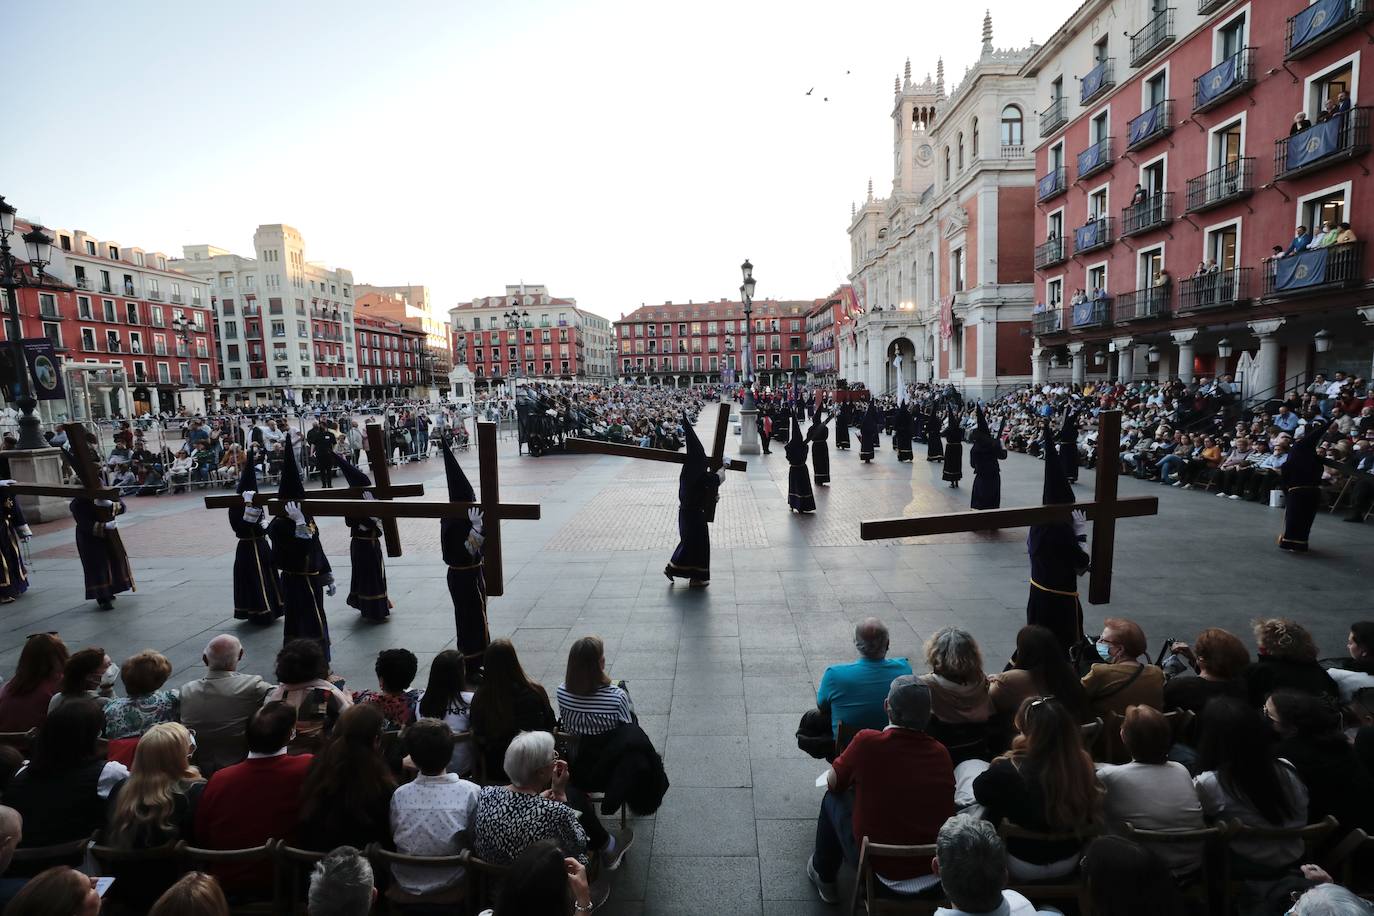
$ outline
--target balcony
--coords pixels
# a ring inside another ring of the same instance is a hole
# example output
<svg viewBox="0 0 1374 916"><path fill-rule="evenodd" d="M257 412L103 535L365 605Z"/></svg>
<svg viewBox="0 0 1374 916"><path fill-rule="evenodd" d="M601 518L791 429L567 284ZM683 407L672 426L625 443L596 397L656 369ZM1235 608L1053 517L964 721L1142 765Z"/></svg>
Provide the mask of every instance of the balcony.
<svg viewBox="0 0 1374 916"><path fill-rule="evenodd" d="M1187 181L1186 190L1186 212L1192 213L1201 212L1248 196L1253 193L1254 158L1243 158L1225 164Z"/></svg>
<svg viewBox="0 0 1374 916"><path fill-rule="evenodd" d="M1080 180L1109 168L1113 164L1112 137L1103 137L1078 154L1077 159L1078 172L1076 177Z"/></svg>
<svg viewBox="0 0 1374 916"><path fill-rule="evenodd" d="M1111 245L1115 241L1113 218L1103 217L1075 229L1074 254L1084 253L1105 248Z"/></svg>
<svg viewBox="0 0 1374 916"><path fill-rule="evenodd" d="M121 353L121 343L117 340L107 340L106 347L107 352L112 353Z"/></svg>
<svg viewBox="0 0 1374 916"><path fill-rule="evenodd" d="M1080 83L1080 103L1085 106L1114 87L1115 83L1113 74L1114 58L1107 58L1098 62L1082 79Z"/></svg>
<svg viewBox="0 0 1374 916"><path fill-rule="evenodd" d="M1198 5L1198 14L1204 16L1208 15L1221 9L1234 0L1199 0Z"/></svg>
<svg viewBox="0 0 1374 916"><path fill-rule="evenodd" d="M147 296L148 300L159 302L163 301L163 296L160 290L149 290Z"/></svg>
<svg viewBox="0 0 1374 916"><path fill-rule="evenodd" d="M78 276L75 280L75 284L78 289L85 290L90 290L91 288L90 280L86 277L82 276Z"/></svg>
<svg viewBox="0 0 1374 916"><path fill-rule="evenodd" d="M1064 321L1065 313L1060 304L1055 304L1047 310L1033 314L1033 332L1035 336L1044 336L1067 332Z"/></svg>
<svg viewBox="0 0 1374 916"><path fill-rule="evenodd" d="M1167 225L1173 221L1173 192L1161 192L1148 197L1142 202L1122 208L1122 216L1121 237L1128 237L1140 234Z"/></svg>
<svg viewBox="0 0 1374 916"><path fill-rule="evenodd" d="M1201 76L1194 79L1193 110L1195 114L1208 110L1247 90L1255 84L1254 65L1254 49L1247 47L1219 63Z"/></svg>
<svg viewBox="0 0 1374 916"><path fill-rule="evenodd" d="M1067 122L1067 107L1065 98L1061 97L1053 100L1048 107L1039 113L1039 132L1042 139L1048 138L1051 134Z"/></svg>
<svg viewBox="0 0 1374 916"><path fill-rule="evenodd" d="M1179 312L1193 312L1234 307L1249 300L1252 268L1235 268L1225 271L1217 271L1181 280Z"/></svg>
<svg viewBox="0 0 1374 916"><path fill-rule="evenodd" d="M1263 297L1297 297L1338 288L1345 288L1362 285L1364 281L1362 269L1364 242L1357 242L1309 250L1293 256L1270 260L1265 267Z"/></svg>
<svg viewBox="0 0 1374 916"><path fill-rule="evenodd" d="M100 288L100 292L107 294L112 294L113 290L111 284L108 282L103 282Z"/></svg>
<svg viewBox="0 0 1374 916"><path fill-rule="evenodd" d="M165 327L165 321L160 311L156 311L151 317L151 322L152 326L162 328L160 327Z"/></svg>
<svg viewBox="0 0 1374 916"><path fill-rule="evenodd" d="M1172 283L1166 282L1161 286L1154 286L1122 294L1116 297L1114 312L1115 324L1168 317L1172 310Z"/></svg>
<svg viewBox="0 0 1374 916"><path fill-rule="evenodd" d="M171 295L170 300L173 304L183 304L183 295L175 293Z"/></svg>
<svg viewBox="0 0 1374 916"><path fill-rule="evenodd" d="M1317 171L1337 162L1343 162L1365 154L1369 149L1370 108L1358 106L1296 134L1275 141L1274 173L1276 178L1286 180Z"/></svg>
<svg viewBox="0 0 1374 916"><path fill-rule="evenodd" d="M1064 167L1052 168L1046 175L1039 178L1037 182L1037 200L1042 203L1064 192L1066 188L1066 176Z"/></svg>
<svg viewBox="0 0 1374 916"><path fill-rule="evenodd" d="M1049 240L1035 248L1034 259L1034 268L1038 270L1063 262L1066 258L1066 248L1063 237L1056 237Z"/></svg>
<svg viewBox="0 0 1374 916"><path fill-rule="evenodd" d="M1358 28L1371 19L1370 0L1318 0L1288 19L1285 46L1285 60L1293 60L1305 57L1342 36Z"/></svg>
<svg viewBox="0 0 1374 916"><path fill-rule="evenodd" d="M123 296L131 298L137 298L137 293L135 288L131 285L126 284L123 289Z"/></svg>
<svg viewBox="0 0 1374 916"><path fill-rule="evenodd" d="M54 302L40 301L40 317L44 319L61 319L60 307Z"/></svg>
<svg viewBox="0 0 1374 916"><path fill-rule="evenodd" d="M1132 151L1143 147L1171 133L1173 129L1174 102L1170 99L1162 101L1150 107L1129 122L1127 151Z"/></svg>
<svg viewBox="0 0 1374 916"><path fill-rule="evenodd" d="M1084 329L1111 326L1113 301L1111 297L1103 296L1095 299L1084 299L1071 304L1071 325L1073 329Z"/></svg>
<svg viewBox="0 0 1374 916"><path fill-rule="evenodd" d="M1001 154L1001 158L1005 160L1025 158L1026 153L1024 144L1004 144L1000 146Z"/></svg>
<svg viewBox="0 0 1374 916"><path fill-rule="evenodd" d="M1173 7L1157 11L1147 24L1131 37L1131 67L1138 67L1147 62L1176 39Z"/></svg>

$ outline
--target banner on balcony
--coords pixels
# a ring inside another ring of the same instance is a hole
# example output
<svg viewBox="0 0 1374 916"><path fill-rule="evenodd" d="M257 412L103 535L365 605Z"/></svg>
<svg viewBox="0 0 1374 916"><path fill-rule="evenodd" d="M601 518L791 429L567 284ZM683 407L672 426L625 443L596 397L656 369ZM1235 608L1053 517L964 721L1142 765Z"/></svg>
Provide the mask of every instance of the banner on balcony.
<svg viewBox="0 0 1374 916"><path fill-rule="evenodd" d="M1107 71L1106 62L1100 62L1081 80L1081 99L1088 99L1094 96L1103 88Z"/></svg>
<svg viewBox="0 0 1374 916"><path fill-rule="evenodd" d="M1105 220L1088 224L1075 229L1075 251L1081 251L1089 249L1102 243L1106 225Z"/></svg>
<svg viewBox="0 0 1374 916"><path fill-rule="evenodd" d="M1129 144L1134 145L1143 141L1161 129L1162 111L1162 106L1156 105L1148 109L1131 121L1129 127Z"/></svg>
<svg viewBox="0 0 1374 916"><path fill-rule="evenodd" d="M1322 285L1326 282L1330 249L1322 249L1309 250L1298 255L1277 259L1275 271L1275 289L1281 291L1300 289Z"/></svg>
<svg viewBox="0 0 1374 916"><path fill-rule="evenodd" d="M854 288L859 314L863 314L867 309L866 286L866 278L861 278L858 283Z"/></svg>
<svg viewBox="0 0 1374 916"><path fill-rule="evenodd" d="M1289 138L1286 145L1285 162L1285 170L1290 172L1317 161L1339 150L1341 143L1342 128L1345 123L1345 117L1338 115L1330 120L1315 125Z"/></svg>
<svg viewBox="0 0 1374 916"><path fill-rule="evenodd" d="M1089 148L1078 154L1077 160L1078 166L1078 172L1080 176L1090 172L1101 165L1105 156L1106 146L1104 142L1093 143Z"/></svg>
<svg viewBox="0 0 1374 916"><path fill-rule="evenodd" d="M1350 0L1318 0L1293 17L1290 50L1298 48L1304 44L1319 37L1345 21L1351 10Z"/></svg>
<svg viewBox="0 0 1374 916"><path fill-rule="evenodd" d="M1038 198L1042 200L1060 190L1060 180L1061 172L1057 169L1052 169L1049 173L1041 177L1037 183Z"/></svg>
<svg viewBox="0 0 1374 916"><path fill-rule="evenodd" d="M1072 319L1074 327L1080 327L1095 324L1099 302L1091 299L1085 299L1072 304Z"/></svg>
<svg viewBox="0 0 1374 916"><path fill-rule="evenodd" d="M940 336L943 341L947 341L952 337L953 325L953 309L955 302L955 297L952 293L941 311L940 322Z"/></svg>
<svg viewBox="0 0 1374 916"><path fill-rule="evenodd" d="M39 400L64 400L66 395L60 368L61 364L51 340L46 337L23 339L22 343L27 365L33 384L35 398Z"/></svg>
<svg viewBox="0 0 1374 916"><path fill-rule="evenodd" d="M1198 80L1197 91L1197 103L1199 107L1209 104L1226 93L1237 84L1240 74L1240 53L1228 58L1207 72Z"/></svg>

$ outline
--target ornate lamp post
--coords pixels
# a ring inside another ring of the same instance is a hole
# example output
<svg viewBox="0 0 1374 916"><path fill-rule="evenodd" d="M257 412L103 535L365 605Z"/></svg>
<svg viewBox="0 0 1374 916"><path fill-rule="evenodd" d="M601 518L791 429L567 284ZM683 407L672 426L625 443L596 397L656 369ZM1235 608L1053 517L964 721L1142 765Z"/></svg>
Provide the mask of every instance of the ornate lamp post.
<svg viewBox="0 0 1374 916"><path fill-rule="evenodd" d="M21 237L26 247L27 261L15 258L9 244L9 239L15 232L16 209L0 197L0 285L5 291L9 322L8 332L10 355L15 385L8 395L20 410L18 449L38 449L48 447L40 432L40 421L34 414L37 405L23 349L17 289L30 285L42 287L45 267L51 262L51 239L41 226L35 226ZM32 280L25 276L25 266L32 272Z"/></svg>
<svg viewBox="0 0 1374 916"><path fill-rule="evenodd" d="M752 336L752 301L755 290L755 281L753 277L753 266L747 259L741 266L743 281L740 290L745 318L745 335L742 349L745 363L745 388L741 409L741 429L740 450L742 454L761 454L757 424L757 412L753 392L753 361L750 343Z"/></svg>

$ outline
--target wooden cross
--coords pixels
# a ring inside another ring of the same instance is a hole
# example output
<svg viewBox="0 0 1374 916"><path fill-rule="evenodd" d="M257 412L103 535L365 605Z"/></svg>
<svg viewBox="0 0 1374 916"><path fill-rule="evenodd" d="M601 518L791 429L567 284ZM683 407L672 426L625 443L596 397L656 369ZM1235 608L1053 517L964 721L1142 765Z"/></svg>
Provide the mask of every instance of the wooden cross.
<svg viewBox="0 0 1374 916"><path fill-rule="evenodd" d="M500 499L496 423L479 421L477 427L480 497L476 502L404 502L392 500L384 502L345 498L310 498L308 511L315 517L374 517L384 521L405 518L442 518L464 516L472 507L483 510L484 536L483 556L488 597L500 597L504 592L501 522L505 520L537 520L542 516L538 503L502 503ZM285 502L274 498L265 504L272 515L285 515ZM391 487L393 495L400 487ZM342 494L342 489L331 492Z"/></svg>
<svg viewBox="0 0 1374 916"><path fill-rule="evenodd" d="M1101 411L1096 450L1096 495L1092 502L924 515L914 517L865 521L860 524L860 539L871 540L1019 527L1054 522L1070 523L1073 510L1081 510L1093 523L1089 602L1094 605L1109 603L1110 597L1116 519L1158 515L1158 497L1132 497L1117 499L1121 418L1120 411ZM1048 454L1044 460L1057 460L1057 454Z"/></svg>
<svg viewBox="0 0 1374 916"><path fill-rule="evenodd" d="M63 457L75 473L79 481L79 485L42 485L35 483L20 483L10 486L10 492L19 495L61 497L81 497L113 500L119 497L119 489L104 486L99 467L87 441L87 432L81 423L67 423L62 428L67 437L70 453L63 451Z"/></svg>
<svg viewBox="0 0 1374 916"><path fill-rule="evenodd" d="M579 454L601 454L684 465L687 460L685 452L676 452L665 449L649 448L582 438L573 437L565 440L566 451ZM747 469L747 462L739 459L724 461L724 451L728 430L728 419L731 407L728 403L720 403L713 439L712 449L708 456L708 466L713 471L722 469L742 472Z"/></svg>

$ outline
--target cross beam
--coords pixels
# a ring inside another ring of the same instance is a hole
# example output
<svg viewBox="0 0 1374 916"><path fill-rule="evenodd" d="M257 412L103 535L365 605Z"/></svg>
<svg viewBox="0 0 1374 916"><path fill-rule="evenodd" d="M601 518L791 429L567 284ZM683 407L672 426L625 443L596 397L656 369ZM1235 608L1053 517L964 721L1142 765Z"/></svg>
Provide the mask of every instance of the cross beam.
<svg viewBox="0 0 1374 916"><path fill-rule="evenodd" d="M376 499L383 500L390 499L392 488L390 478L387 449L384 443L382 426L378 424L366 424L367 450L370 471L377 488L374 492ZM383 536L388 557L400 557L402 553L398 526L395 518L381 517Z"/></svg>
<svg viewBox="0 0 1374 916"><path fill-rule="evenodd" d="M17 483L9 488L10 492L17 495L60 497L83 497L93 499L116 499L119 495L118 489L105 486L98 465L87 441L87 432L81 423L66 423L62 427L67 437L70 453L63 451L63 457L78 477L79 485L42 485L35 483Z"/></svg>
<svg viewBox="0 0 1374 916"><path fill-rule="evenodd" d="M685 453L665 449L649 448L583 438L573 437L565 440L566 451L579 454L599 454L684 465L688 461ZM728 432L729 403L720 403L716 425L713 435L712 450L708 457L708 465L711 470L725 470L742 472L747 469L747 462L738 458L725 462L724 450Z"/></svg>
<svg viewBox="0 0 1374 916"><path fill-rule="evenodd" d="M988 530L1048 523L1069 523L1073 510L1082 510L1093 523L1091 550L1092 558L1089 586L1089 603L1109 604L1114 553L1115 523L1117 519L1158 515L1158 497L1117 498L1121 415L1119 411L1104 411L1099 414L1099 426L1096 451L1096 493L1093 502L924 515L915 517L862 521L860 527L860 539L871 540ZM1048 454L1044 460L1057 460L1057 454Z"/></svg>

